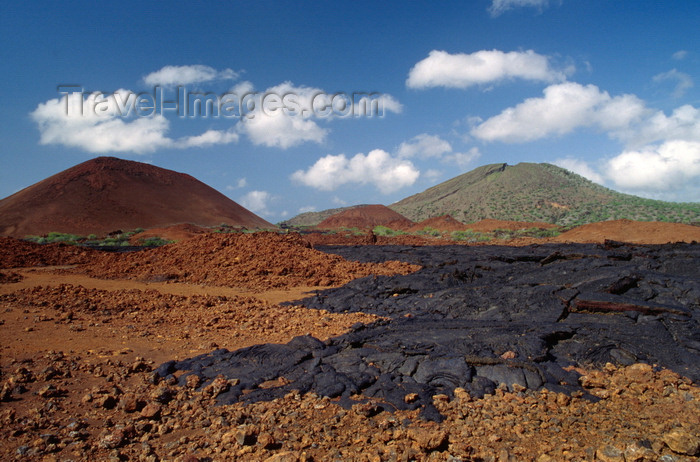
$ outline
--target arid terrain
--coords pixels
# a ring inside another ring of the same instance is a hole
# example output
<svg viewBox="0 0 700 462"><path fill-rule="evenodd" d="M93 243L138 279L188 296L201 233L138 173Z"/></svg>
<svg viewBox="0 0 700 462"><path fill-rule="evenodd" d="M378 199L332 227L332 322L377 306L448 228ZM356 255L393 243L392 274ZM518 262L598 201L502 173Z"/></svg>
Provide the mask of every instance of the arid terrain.
<svg viewBox="0 0 700 462"><path fill-rule="evenodd" d="M289 390L272 400L247 399L298 381L298 376L275 376L247 390L244 376L213 378L178 370L171 373L162 364L197 357L254 354L263 360L280 346L318 343L323 348L335 345L333 339L372 325L391 325L390 316L362 312L356 305L342 310L318 310L293 302L355 281L414 274L422 266L405 261L361 262L312 248L321 245L367 245L369 237L320 234L214 234L180 227L179 242L155 249L115 254L66 245L41 245L0 237L0 460L92 461L96 460L181 461L257 460L278 461L328 460L553 461L691 461L700 456L700 386L662 364L625 361L569 365L566 372L578 383L562 384L561 390L503 382L482 397L463 387L453 387L429 397L438 419L425 419L423 396L410 392L402 396L406 411L390 404L392 399L357 395L330 398L314 391ZM586 225L551 238L527 238L486 244L529 246L588 244L612 255L611 260L648 258L620 243L647 244L688 243L681 250L691 255L700 240L700 228L688 225L619 221ZM677 275L667 277L667 292L685 303L681 312L666 300L642 314L686 322L697 320L700 300L692 298L698 263L685 257ZM375 244L408 247L455 243L438 237L405 236L377 237ZM503 351L489 363L510 368L523 364L516 350ZM573 247L570 254L554 253L538 261L541 266L581 257ZM697 330L684 333L683 347L698 354ZM240 388L244 391L233 404L221 404L221 398ZM646 276L619 274L625 291L633 285L623 277L644 281ZM387 292L387 303L404 294ZM490 223L496 229L504 229L507 223Z"/></svg>

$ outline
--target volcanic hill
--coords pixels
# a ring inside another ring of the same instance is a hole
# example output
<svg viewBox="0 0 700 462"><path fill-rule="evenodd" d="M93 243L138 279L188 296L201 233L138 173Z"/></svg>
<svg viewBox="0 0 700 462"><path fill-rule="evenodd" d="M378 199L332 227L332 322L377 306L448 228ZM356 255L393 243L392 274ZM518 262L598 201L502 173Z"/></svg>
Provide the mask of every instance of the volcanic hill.
<svg viewBox="0 0 700 462"><path fill-rule="evenodd" d="M160 227L183 223L191 223L202 226L215 226L225 224L250 228L274 228L275 226L246 209L212 188L189 175L138 162L109 157L99 157L77 165L32 185L0 201L0 235L22 238L28 235L40 235L55 231L82 235L93 234L103 235L118 230Z"/></svg>
<svg viewBox="0 0 700 462"><path fill-rule="evenodd" d="M384 226L396 230L404 230L411 227L415 224L405 217L383 205L364 205L366 206L357 207L344 210L325 219L318 224L316 228L325 229L354 228L367 229L371 229L377 226Z"/></svg>
<svg viewBox="0 0 700 462"><path fill-rule="evenodd" d="M482 166L397 202L388 207L415 221L447 214L464 223L471 223L486 219L554 223L567 226L617 219L627 219L643 221L668 221L689 223L700 220L700 203L676 203L647 199L614 191L597 184L565 169L546 163L520 163L513 166L503 163Z"/></svg>

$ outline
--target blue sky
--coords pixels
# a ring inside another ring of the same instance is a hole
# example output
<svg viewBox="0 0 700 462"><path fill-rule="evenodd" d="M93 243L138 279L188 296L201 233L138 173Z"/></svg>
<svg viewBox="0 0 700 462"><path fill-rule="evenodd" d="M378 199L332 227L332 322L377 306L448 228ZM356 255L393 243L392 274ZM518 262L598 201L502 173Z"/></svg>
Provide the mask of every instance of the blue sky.
<svg viewBox="0 0 700 462"><path fill-rule="evenodd" d="M146 162L192 175L274 223L302 212L360 203L391 203L486 163L548 162L558 164L614 189L652 198L700 202L700 2L632 0L474 0L434 2L99 2L5 2L0 6L1 80L5 102L0 122L0 197L7 196L50 175L94 157L106 155ZM204 113L182 103L198 94L207 94L219 112Z"/></svg>

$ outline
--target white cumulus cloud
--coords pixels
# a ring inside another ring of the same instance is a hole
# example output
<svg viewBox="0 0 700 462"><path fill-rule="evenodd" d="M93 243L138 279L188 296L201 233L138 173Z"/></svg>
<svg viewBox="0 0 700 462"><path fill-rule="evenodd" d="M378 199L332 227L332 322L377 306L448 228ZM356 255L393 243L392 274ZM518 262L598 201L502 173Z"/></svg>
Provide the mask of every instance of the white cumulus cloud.
<svg viewBox="0 0 700 462"><path fill-rule="evenodd" d="M388 153L378 148L366 154L359 153L348 159L344 154L334 155L328 155L319 159L305 171L300 169L292 174L292 180L317 189L329 191L349 183L374 185L380 192L387 194L413 184L419 176L419 172L410 161L393 157Z"/></svg>
<svg viewBox="0 0 700 462"><path fill-rule="evenodd" d="M424 133L418 135L407 141L400 144L397 150L396 155L400 158L404 158L439 159L442 163L455 164L463 169L480 157L481 153L477 147L472 148L466 152L453 152L453 147L449 142L436 135L431 135Z"/></svg>
<svg viewBox="0 0 700 462"><path fill-rule="evenodd" d="M493 0L489 9L492 16L499 16L509 10L516 8L521 8L526 6L541 9L549 6L549 0Z"/></svg>
<svg viewBox="0 0 700 462"><path fill-rule="evenodd" d="M363 93L351 94L331 94L319 88L301 86L297 86L290 82L285 82L253 95L253 99L249 100L246 114L239 123L237 130L247 135L253 144L286 149L307 142L324 143L330 129L323 128L316 122L320 119L331 120L350 117L380 117L389 112L400 113L403 107L392 95ZM238 89L241 95L252 91L252 86L246 83Z"/></svg>
<svg viewBox="0 0 700 462"><path fill-rule="evenodd" d="M181 148L196 147L202 147L220 144L227 144L237 142L239 138L239 134L232 130L223 131L219 130L209 130L199 135L197 135L184 138L179 143Z"/></svg>
<svg viewBox="0 0 700 462"><path fill-rule="evenodd" d="M521 52L505 52L498 50L483 50L468 54L461 53L451 54L445 51L432 50L428 57L420 61L410 70L406 85L410 88L415 88L419 89L432 87L465 88L472 86L492 83L510 79L519 79L548 82L561 81L566 79L566 72L553 69L548 57L536 53L532 50Z"/></svg>
<svg viewBox="0 0 700 462"><path fill-rule="evenodd" d="M255 107L242 119L238 125L239 132L246 134L253 144L286 149L307 142L323 143L329 131L321 127L311 118L312 112L303 113L302 109L311 107L315 95L324 92L316 88L300 86L295 86L290 82L285 82L279 85L269 88L258 95L254 101ZM246 91L251 91L252 87L246 86ZM273 96L267 97L264 95L275 95L280 98ZM285 104L285 94L287 98Z"/></svg>
<svg viewBox="0 0 700 462"><path fill-rule="evenodd" d="M533 7L541 9L548 6L549 2L548 0L493 0L489 10L494 17L498 16L506 11L516 8L523 7Z"/></svg>
<svg viewBox="0 0 700 462"><path fill-rule="evenodd" d="M605 167L606 175L617 187L630 191L668 197L669 192L681 193L685 191L696 196L685 200L699 200L700 186L700 142L695 142L680 140L669 140L657 145L649 145L637 150L626 150L617 156L609 160Z"/></svg>
<svg viewBox="0 0 700 462"><path fill-rule="evenodd" d="M571 157L566 158L562 158L556 159L553 163L558 166L566 169L599 184L604 184L604 177L597 172L585 161Z"/></svg>
<svg viewBox="0 0 700 462"><path fill-rule="evenodd" d="M675 52L674 52L672 56L673 59L678 60L682 60L687 56L688 52L685 50L679 50Z"/></svg>
<svg viewBox="0 0 700 462"><path fill-rule="evenodd" d="M237 126L239 131L247 135L253 144L286 149L307 142L323 143L329 131L321 127L312 120L305 119L298 117L279 114L274 116L262 115L257 115L253 118L242 120Z"/></svg>
<svg viewBox="0 0 700 462"><path fill-rule="evenodd" d="M480 157L481 153L477 147L472 147L469 151L465 152L461 152L453 153L447 155L443 158L443 162L448 163L453 163L463 169L467 167Z"/></svg>
<svg viewBox="0 0 700 462"><path fill-rule="evenodd" d="M677 82L672 94L675 98L679 98L684 95L686 91L694 86L694 82L692 78L689 74L681 72L674 68L667 72L658 74L653 77L654 82L673 81Z"/></svg>
<svg viewBox="0 0 700 462"><path fill-rule="evenodd" d="M643 101L633 95L624 95L612 97L606 92L591 84L586 86L571 82L566 82L559 84L551 85L544 89L544 96L540 98L531 98L492 117L474 127L470 134L484 141L520 142L536 140L551 135L562 135L570 132L579 127L593 126L606 131L624 130L634 122L640 120L647 111Z"/></svg>
<svg viewBox="0 0 700 462"><path fill-rule="evenodd" d="M233 80L237 78L239 74L231 69L226 69L219 71L209 66L203 65L187 65L179 66L169 65L147 75L143 79L147 85L155 86L157 85L169 87L207 82L217 80Z"/></svg>
<svg viewBox="0 0 700 462"><path fill-rule="evenodd" d="M71 93L39 104L30 116L38 126L41 144L57 144L81 149L91 153L130 152L139 154L148 153L164 148L173 148L177 149L234 143L238 140L238 134L231 130L223 131L209 130L201 134L175 139L168 137L169 121L161 115L157 114L135 117L132 103L136 97L135 93L128 90L121 89L112 94L94 93L86 95Z"/></svg>
<svg viewBox="0 0 700 462"><path fill-rule="evenodd" d="M423 133L416 136L410 140L400 144L397 154L400 157L408 158L413 157L420 157L424 158L433 157L440 157L444 154L452 151L452 147L449 142L437 136Z"/></svg>
<svg viewBox="0 0 700 462"><path fill-rule="evenodd" d="M691 105L684 105L677 108L668 116L662 111L653 112L638 123L631 126L626 129L615 133L616 137L626 142L629 147L637 147L667 140L680 140L700 142L700 109L696 108Z"/></svg>
<svg viewBox="0 0 700 462"><path fill-rule="evenodd" d="M244 188L246 187L248 183L246 178L244 177L237 180L235 185L228 185L224 188L228 191L232 191L237 189Z"/></svg>
<svg viewBox="0 0 700 462"><path fill-rule="evenodd" d="M257 214L268 216L272 214L268 208L270 201L274 198L268 191L253 190L240 197L238 201L240 205Z"/></svg>

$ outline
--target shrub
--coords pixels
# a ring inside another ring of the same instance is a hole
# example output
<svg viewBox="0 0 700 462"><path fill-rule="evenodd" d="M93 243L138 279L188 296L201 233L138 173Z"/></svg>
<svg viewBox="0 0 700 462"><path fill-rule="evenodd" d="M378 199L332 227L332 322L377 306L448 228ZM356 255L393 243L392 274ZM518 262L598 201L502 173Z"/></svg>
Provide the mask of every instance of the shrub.
<svg viewBox="0 0 700 462"><path fill-rule="evenodd" d="M422 230L417 231L418 236L419 235L425 235L437 237L441 236L442 233L438 230L430 227L426 227Z"/></svg>
<svg viewBox="0 0 700 462"><path fill-rule="evenodd" d="M464 231L454 231L451 235L452 239L456 241L461 241L465 240L470 243L477 242L485 242L491 240L491 237L485 234L477 232L470 230Z"/></svg>
<svg viewBox="0 0 700 462"><path fill-rule="evenodd" d="M379 225L373 229L374 234L378 236L392 236L406 234L405 232L398 230L392 230L392 229L385 226Z"/></svg>
<svg viewBox="0 0 700 462"><path fill-rule="evenodd" d="M175 242L171 240L167 240L156 236L157 237L153 237L145 239L140 241L140 245L145 246L153 247L167 245Z"/></svg>

